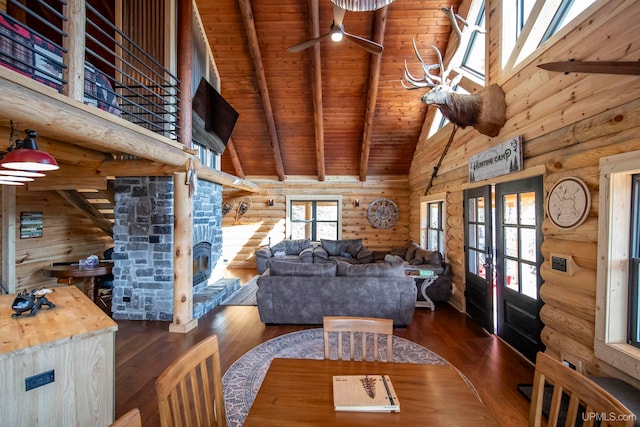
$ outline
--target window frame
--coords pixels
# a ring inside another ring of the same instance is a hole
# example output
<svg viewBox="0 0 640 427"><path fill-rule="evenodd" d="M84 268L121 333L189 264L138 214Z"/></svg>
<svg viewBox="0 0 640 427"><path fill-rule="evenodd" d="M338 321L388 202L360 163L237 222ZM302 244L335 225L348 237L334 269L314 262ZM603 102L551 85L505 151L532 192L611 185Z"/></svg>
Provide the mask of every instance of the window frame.
<svg viewBox="0 0 640 427"><path fill-rule="evenodd" d="M640 150L606 157L600 158L598 234L598 266L596 286L596 299L594 351L595 356L617 369L635 378L640 380L640 349L628 344L629 304L630 244L632 199L631 195L633 175L640 173Z"/></svg>
<svg viewBox="0 0 640 427"><path fill-rule="evenodd" d="M333 201L337 202L337 239L342 239L342 222L343 200L342 196L338 195L286 195L286 211L285 232L285 236L290 236L292 231L291 212L291 208L292 202L303 201L310 202L327 201ZM319 242L319 240L311 240L314 242Z"/></svg>
<svg viewBox="0 0 640 427"><path fill-rule="evenodd" d="M628 308L629 312L628 331L628 343L636 348L640 348L640 322L638 321L640 314L640 310L639 297L640 287L638 283L640 274L640 174L632 175L631 213L630 254L629 261L630 265L628 291L629 293L629 303Z"/></svg>
<svg viewBox="0 0 640 427"><path fill-rule="evenodd" d="M440 215L441 217L442 248L439 250L445 260L446 258L447 236L446 231L447 227L445 217L446 219L446 208L447 204L446 199L447 193L432 194L434 195L422 196L420 199L420 245L424 248L428 248L428 239L429 221L428 223L429 215L429 205L435 203L442 203Z"/></svg>

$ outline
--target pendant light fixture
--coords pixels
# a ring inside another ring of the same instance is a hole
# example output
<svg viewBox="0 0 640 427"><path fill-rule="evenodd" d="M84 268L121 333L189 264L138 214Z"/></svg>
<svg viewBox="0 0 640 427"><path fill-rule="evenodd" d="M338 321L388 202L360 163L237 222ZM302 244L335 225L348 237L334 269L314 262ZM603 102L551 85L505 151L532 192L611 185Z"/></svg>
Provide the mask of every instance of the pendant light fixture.
<svg viewBox="0 0 640 427"><path fill-rule="evenodd" d="M27 171L11 169L4 168L0 163L0 180L4 176L16 176L36 178L39 177L45 177L46 175L41 172Z"/></svg>
<svg viewBox="0 0 640 427"><path fill-rule="evenodd" d="M43 151L38 150L36 142L37 132L33 130L25 130L27 137L24 141L17 140L15 149L9 146L9 151L0 162L0 165L5 168L26 171L48 171L60 169L57 162L53 156Z"/></svg>

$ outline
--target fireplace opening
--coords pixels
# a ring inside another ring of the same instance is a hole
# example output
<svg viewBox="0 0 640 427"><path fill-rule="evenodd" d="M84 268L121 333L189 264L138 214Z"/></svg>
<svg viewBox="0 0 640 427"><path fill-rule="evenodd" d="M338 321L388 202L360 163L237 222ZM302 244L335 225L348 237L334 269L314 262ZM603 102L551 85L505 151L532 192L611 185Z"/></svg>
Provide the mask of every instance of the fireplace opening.
<svg viewBox="0 0 640 427"><path fill-rule="evenodd" d="M208 279L211 274L211 244L207 242L200 242L193 246L193 287Z"/></svg>

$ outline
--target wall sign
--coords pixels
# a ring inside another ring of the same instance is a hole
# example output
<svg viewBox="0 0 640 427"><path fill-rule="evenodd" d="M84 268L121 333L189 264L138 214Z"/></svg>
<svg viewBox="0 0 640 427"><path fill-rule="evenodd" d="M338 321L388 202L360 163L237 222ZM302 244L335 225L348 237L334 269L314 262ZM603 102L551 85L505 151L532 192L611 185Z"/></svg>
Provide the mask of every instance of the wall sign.
<svg viewBox="0 0 640 427"><path fill-rule="evenodd" d="M475 182L480 181L494 177L503 175L522 170L523 166L522 148L521 135L514 138L473 156L469 159L469 182Z"/></svg>
<svg viewBox="0 0 640 427"><path fill-rule="evenodd" d="M43 212L21 212L20 217L20 239L37 238L42 237L43 233Z"/></svg>

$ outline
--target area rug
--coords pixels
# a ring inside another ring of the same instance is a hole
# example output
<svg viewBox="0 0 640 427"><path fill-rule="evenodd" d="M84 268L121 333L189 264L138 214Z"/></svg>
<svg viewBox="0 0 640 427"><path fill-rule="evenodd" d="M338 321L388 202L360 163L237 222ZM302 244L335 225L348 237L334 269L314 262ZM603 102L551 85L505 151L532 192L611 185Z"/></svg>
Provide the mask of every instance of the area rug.
<svg viewBox="0 0 640 427"><path fill-rule="evenodd" d="M234 427L243 425L244 421L273 358L291 358L324 359L324 348L323 333L321 328L314 328L295 332L276 337L257 346L239 358L224 374L223 381L227 425ZM425 364L447 364L448 362L437 354L420 345L398 336L393 336L393 362ZM386 342L386 338L380 341L380 345L384 352ZM462 376L467 382L475 393L472 385ZM387 356L383 353L383 359Z"/></svg>
<svg viewBox="0 0 640 427"><path fill-rule="evenodd" d="M256 296L256 292L258 288L257 284L258 274L252 278L244 285L242 286L231 295L223 301L220 305L225 306L230 306L234 305L239 306L257 306Z"/></svg>

